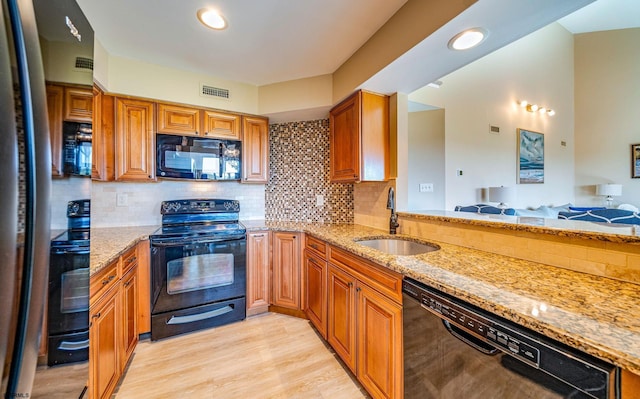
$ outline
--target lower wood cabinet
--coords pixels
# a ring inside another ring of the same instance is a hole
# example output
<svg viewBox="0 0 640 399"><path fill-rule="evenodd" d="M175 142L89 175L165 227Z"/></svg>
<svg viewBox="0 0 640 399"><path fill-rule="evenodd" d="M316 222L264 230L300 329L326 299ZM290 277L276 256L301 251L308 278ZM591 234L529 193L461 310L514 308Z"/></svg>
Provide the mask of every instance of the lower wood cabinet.
<svg viewBox="0 0 640 399"><path fill-rule="evenodd" d="M305 299L304 301L305 305L304 309L307 316L325 340L327 337L327 274L328 268L325 260L313 255L306 249L303 263L304 287Z"/></svg>
<svg viewBox="0 0 640 399"><path fill-rule="evenodd" d="M271 283L270 274L270 235L269 231L256 231L247 233L247 241L246 262L247 268L246 311L248 316L266 312L268 311L270 300Z"/></svg>
<svg viewBox="0 0 640 399"><path fill-rule="evenodd" d="M622 370L621 381L621 399L634 399L640 397L640 375L631 372L627 370Z"/></svg>
<svg viewBox="0 0 640 399"><path fill-rule="evenodd" d="M271 304L277 306L294 310L301 310L300 267L300 233L278 232L273 232L272 237L272 287Z"/></svg>
<svg viewBox="0 0 640 399"><path fill-rule="evenodd" d="M90 337L89 370L89 399L101 399L110 397L118 382L121 372L121 365L119 355L120 340L119 317L120 300L119 285L113 285L96 303L91 305L90 316L90 326L89 333Z"/></svg>
<svg viewBox="0 0 640 399"><path fill-rule="evenodd" d="M340 250L331 249L328 268L328 323L327 340L341 358L373 398L403 398L402 307L399 298L401 298L401 276L378 268L357 257Z"/></svg>
<svg viewBox="0 0 640 399"><path fill-rule="evenodd" d="M110 398L138 342L139 294L138 266L139 268L138 245L121 256L115 261L91 277L90 285L89 370L89 399L97 399Z"/></svg>

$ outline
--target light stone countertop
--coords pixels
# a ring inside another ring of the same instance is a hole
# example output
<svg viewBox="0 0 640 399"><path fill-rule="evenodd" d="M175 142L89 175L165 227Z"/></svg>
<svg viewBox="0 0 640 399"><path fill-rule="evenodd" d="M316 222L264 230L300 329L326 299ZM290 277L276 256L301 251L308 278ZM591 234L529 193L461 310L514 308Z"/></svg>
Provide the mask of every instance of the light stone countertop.
<svg viewBox="0 0 640 399"><path fill-rule="evenodd" d="M570 238L578 238L602 241L640 245L640 226L615 223L604 223L584 221L534 217L487 214L482 214L467 212L430 210L426 211L398 212L398 216L402 218L443 222L449 222L526 232L548 234Z"/></svg>
<svg viewBox="0 0 640 399"><path fill-rule="evenodd" d="M640 286L620 281L572 271L523 260L457 246L432 240L427 240L442 247L438 251L412 256L394 256L357 244L356 240L391 237L386 231L358 225L333 225L316 223L274 222L259 220L242 220L248 231L268 230L279 231L305 232L364 258L464 300L481 308L640 375ZM147 226L138 228L99 229L99 235L92 230L92 270L107 264L140 240L148 237L157 227ZM396 235L416 241L424 241L408 236ZM111 237L109 233L118 235Z"/></svg>
<svg viewBox="0 0 640 399"><path fill-rule="evenodd" d="M134 227L119 227L97 228L91 228L90 235L90 275L93 275L110 264L140 241L148 239L149 235L159 228L159 226L136 226Z"/></svg>

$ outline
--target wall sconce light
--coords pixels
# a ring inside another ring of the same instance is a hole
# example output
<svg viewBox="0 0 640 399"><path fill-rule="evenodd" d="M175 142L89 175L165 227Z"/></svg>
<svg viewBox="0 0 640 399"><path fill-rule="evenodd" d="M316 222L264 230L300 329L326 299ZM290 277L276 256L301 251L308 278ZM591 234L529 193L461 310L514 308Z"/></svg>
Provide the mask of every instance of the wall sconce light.
<svg viewBox="0 0 640 399"><path fill-rule="evenodd" d="M518 103L521 107L525 108L526 111L534 113L534 112L538 112L541 114L545 114L549 116L554 116L556 112L552 109L547 108L543 106L540 106L536 104L531 104L526 101L527 100L523 100L518 102Z"/></svg>

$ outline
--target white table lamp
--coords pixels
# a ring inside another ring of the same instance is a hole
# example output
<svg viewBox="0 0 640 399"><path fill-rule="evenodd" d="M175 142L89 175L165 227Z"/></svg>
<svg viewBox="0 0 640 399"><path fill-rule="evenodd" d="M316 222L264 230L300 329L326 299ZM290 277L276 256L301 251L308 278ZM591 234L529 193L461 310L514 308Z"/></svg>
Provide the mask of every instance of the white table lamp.
<svg viewBox="0 0 640 399"><path fill-rule="evenodd" d="M511 201L514 192L512 187L499 186L501 187L489 187L489 202L497 202L499 203L498 207L503 209L507 207L507 202Z"/></svg>
<svg viewBox="0 0 640 399"><path fill-rule="evenodd" d="M622 195L622 184L604 183L606 184L598 184L596 187L596 195L601 196L606 196L605 200L607 208L611 208L613 203L613 197Z"/></svg>

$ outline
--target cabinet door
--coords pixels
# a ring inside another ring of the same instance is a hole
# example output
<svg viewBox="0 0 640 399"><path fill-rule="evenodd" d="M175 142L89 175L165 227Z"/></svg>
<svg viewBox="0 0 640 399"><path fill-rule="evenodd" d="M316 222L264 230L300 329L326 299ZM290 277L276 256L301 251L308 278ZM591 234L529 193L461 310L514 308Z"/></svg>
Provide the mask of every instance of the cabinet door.
<svg viewBox="0 0 640 399"><path fill-rule="evenodd" d="M355 313L356 309L355 300L355 289L356 279L349 274L334 266L329 263L328 274L328 321L327 340L349 368L355 373L356 371L356 324Z"/></svg>
<svg viewBox="0 0 640 399"><path fill-rule="evenodd" d="M92 123L93 93L91 89L69 88L65 88L64 120L80 122Z"/></svg>
<svg viewBox="0 0 640 399"><path fill-rule="evenodd" d="M159 103L158 106L158 132L163 133L189 135L198 135L200 128L200 117L201 113L199 109L179 106Z"/></svg>
<svg viewBox="0 0 640 399"><path fill-rule="evenodd" d="M273 251L272 302L274 305L297 310L300 310L300 243L299 234L293 233L275 232L273 235Z"/></svg>
<svg viewBox="0 0 640 399"><path fill-rule="evenodd" d="M267 183L269 175L269 166L268 119L253 117L243 117L243 131L242 154L242 182L253 183Z"/></svg>
<svg viewBox="0 0 640 399"><path fill-rule="evenodd" d="M94 105L92 135L92 179L102 181L110 181L114 180L114 147L115 111L115 97L106 95L98 88L94 86Z"/></svg>
<svg viewBox="0 0 640 399"><path fill-rule="evenodd" d="M120 361L121 370L123 370L132 354L138 342L138 291L139 287L138 280L138 270L136 264L130 270L122 279L121 298L121 318L122 332L121 363Z"/></svg>
<svg viewBox="0 0 640 399"><path fill-rule="evenodd" d="M151 312L150 308L151 304L151 299L150 266L150 247L149 240L144 240L139 243L137 248L138 264L138 303L138 334L142 334L150 332L151 324Z"/></svg>
<svg viewBox="0 0 640 399"><path fill-rule="evenodd" d="M330 111L330 182L351 182L360 181L360 92L359 91Z"/></svg>
<svg viewBox="0 0 640 399"><path fill-rule="evenodd" d="M48 85L46 87L47 100L48 118L50 133L51 148L52 174L53 177L63 177L63 159L62 155L63 145L62 130L63 126L63 102L64 90L62 86Z"/></svg>
<svg viewBox="0 0 640 399"><path fill-rule="evenodd" d="M621 377L621 399L631 399L640 397L640 375L631 372L627 370L622 370Z"/></svg>
<svg viewBox="0 0 640 399"><path fill-rule="evenodd" d="M115 180L144 181L155 180L154 157L154 149L155 145L154 132L153 103L144 101L120 98L116 98L116 130L115 134L116 150L116 165Z"/></svg>
<svg viewBox="0 0 640 399"><path fill-rule="evenodd" d="M89 330L90 338L89 375L89 399L98 399L109 398L114 390L120 376L120 365L118 356L120 339L119 334L118 314L119 304L119 285L114 285L90 310L90 326Z"/></svg>
<svg viewBox="0 0 640 399"><path fill-rule="evenodd" d="M270 287L269 252L269 231L251 232L247 233L247 249L246 253L247 275L247 293L246 297L247 307L247 316L267 312L270 300L269 295Z"/></svg>
<svg viewBox="0 0 640 399"><path fill-rule="evenodd" d="M318 259L305 251L304 265L305 287L305 312L310 321L313 323L325 340L327 339L327 291L326 287L327 275L327 265L326 261Z"/></svg>
<svg viewBox="0 0 640 399"><path fill-rule="evenodd" d="M204 112L203 130L205 136L216 137L234 140L240 140L241 123L241 119L240 115L231 114L206 110Z"/></svg>
<svg viewBox="0 0 640 399"><path fill-rule="evenodd" d="M403 398L402 322L402 307L366 285L358 282L357 289L357 326L358 336L357 377L373 398Z"/></svg>

